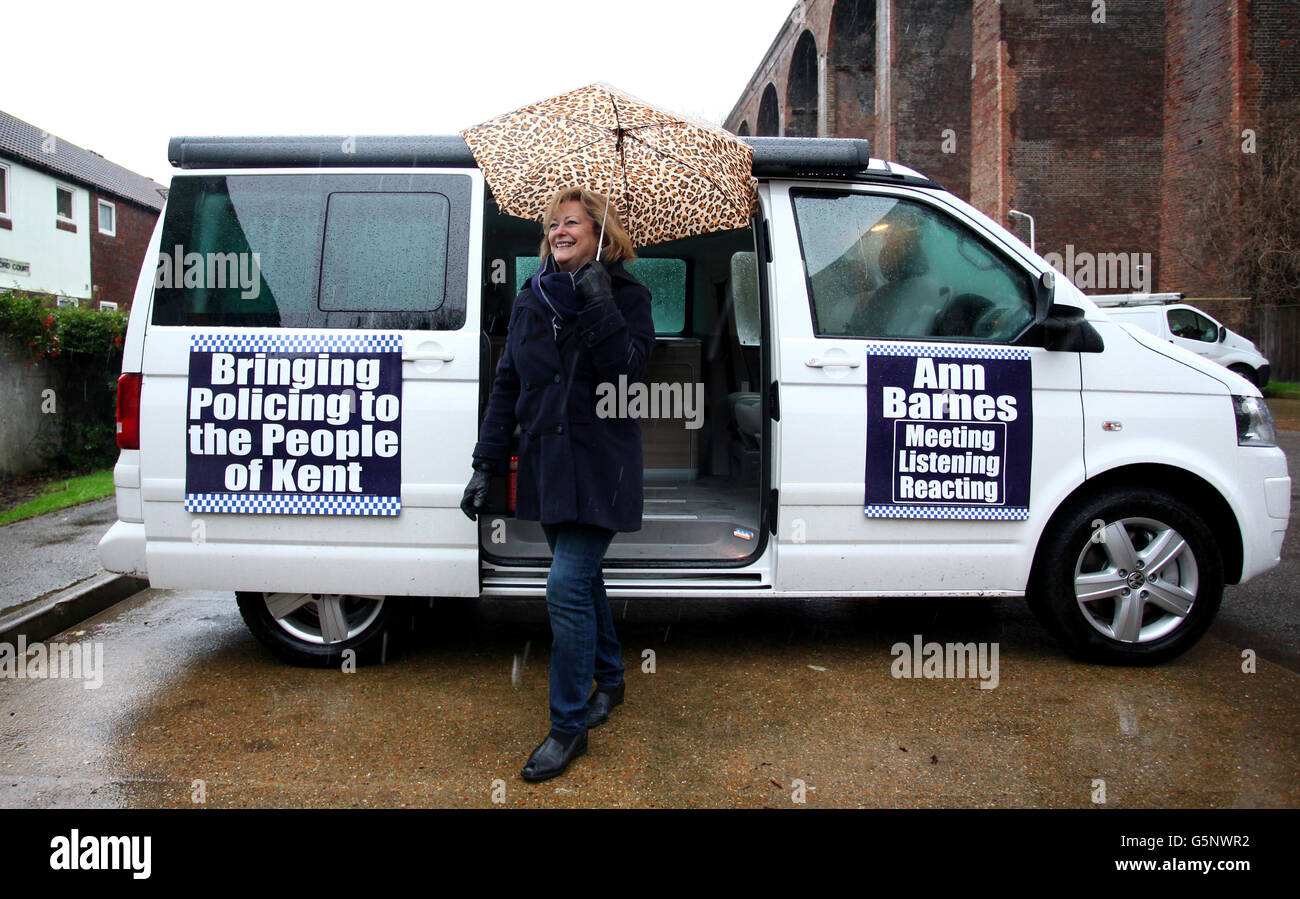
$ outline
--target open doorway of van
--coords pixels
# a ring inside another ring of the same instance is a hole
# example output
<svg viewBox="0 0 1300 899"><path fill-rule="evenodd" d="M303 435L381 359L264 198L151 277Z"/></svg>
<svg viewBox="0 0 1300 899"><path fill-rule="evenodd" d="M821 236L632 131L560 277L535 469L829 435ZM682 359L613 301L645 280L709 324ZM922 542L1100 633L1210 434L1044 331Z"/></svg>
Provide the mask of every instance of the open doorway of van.
<svg viewBox="0 0 1300 899"><path fill-rule="evenodd" d="M615 402L640 403L644 462L644 511L641 531L617 535L606 557L606 566L737 566L747 564L763 547L763 427L766 404L759 286L753 229L746 227L644 248L626 268L650 290L657 339L641 385L609 393ZM539 266L540 226L533 221L502 215L489 195L485 208L480 416L485 412L496 364L503 350L513 299ZM501 565L535 565L551 557L540 524L515 520L511 512L510 483L503 478L493 496L495 512L480 516L480 546L485 560Z"/></svg>

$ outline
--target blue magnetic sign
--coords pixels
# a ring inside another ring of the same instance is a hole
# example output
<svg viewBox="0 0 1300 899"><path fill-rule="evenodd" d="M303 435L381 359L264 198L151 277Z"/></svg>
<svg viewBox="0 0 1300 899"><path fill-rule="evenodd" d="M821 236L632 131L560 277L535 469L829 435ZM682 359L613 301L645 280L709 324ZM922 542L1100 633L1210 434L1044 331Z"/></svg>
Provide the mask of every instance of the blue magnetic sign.
<svg viewBox="0 0 1300 899"><path fill-rule="evenodd" d="M865 513L868 517L992 520L1025 520L1029 515L1032 453L1032 384L1030 355L1026 349L1006 348L882 345L868 348Z"/></svg>
<svg viewBox="0 0 1300 899"><path fill-rule="evenodd" d="M401 512L401 335L389 334L339 334L308 335L228 334L193 335L190 346L186 422L186 511L207 513L350 515L394 516Z"/></svg>

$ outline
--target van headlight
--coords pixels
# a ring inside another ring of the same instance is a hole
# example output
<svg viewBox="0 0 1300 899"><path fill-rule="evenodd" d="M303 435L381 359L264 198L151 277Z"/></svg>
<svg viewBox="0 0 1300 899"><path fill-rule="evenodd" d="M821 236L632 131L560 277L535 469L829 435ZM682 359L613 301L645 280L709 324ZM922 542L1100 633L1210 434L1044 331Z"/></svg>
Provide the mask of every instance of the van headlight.
<svg viewBox="0 0 1300 899"><path fill-rule="evenodd" d="M1238 444L1244 446L1276 446L1276 430L1271 413L1263 398L1254 396L1241 396L1232 396L1236 422Z"/></svg>

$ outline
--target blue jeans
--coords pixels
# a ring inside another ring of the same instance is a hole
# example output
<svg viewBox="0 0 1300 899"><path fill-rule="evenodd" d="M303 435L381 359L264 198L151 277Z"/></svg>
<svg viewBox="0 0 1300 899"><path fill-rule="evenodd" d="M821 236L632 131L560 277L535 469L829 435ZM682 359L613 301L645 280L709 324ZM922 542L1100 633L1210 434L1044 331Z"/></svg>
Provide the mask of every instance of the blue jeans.
<svg viewBox="0 0 1300 899"><path fill-rule="evenodd" d="M615 534L604 528L575 523L542 526L553 556L547 582L547 606L553 637L550 661L550 712L553 729L569 733L586 731L587 702L593 678L599 688L611 690L623 681L624 669L601 571L602 560Z"/></svg>

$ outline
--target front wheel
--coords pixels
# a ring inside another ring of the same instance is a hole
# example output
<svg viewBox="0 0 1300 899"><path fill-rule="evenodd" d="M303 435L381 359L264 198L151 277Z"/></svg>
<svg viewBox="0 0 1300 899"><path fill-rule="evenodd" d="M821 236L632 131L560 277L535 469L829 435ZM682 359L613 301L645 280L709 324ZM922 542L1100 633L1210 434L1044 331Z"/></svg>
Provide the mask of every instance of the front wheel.
<svg viewBox="0 0 1300 899"><path fill-rule="evenodd" d="M1265 383L1261 383L1260 372L1248 365L1243 363L1238 363L1228 366L1229 370L1239 374L1251 383L1263 390Z"/></svg>
<svg viewBox="0 0 1300 899"><path fill-rule="evenodd" d="M1161 491L1139 488L1111 488L1083 500L1055 520L1044 535L1029 596L1035 614L1072 654L1091 661L1135 665L1161 663L1186 651L1201 638L1217 614L1223 590L1222 562L1208 528L1193 509Z"/></svg>
<svg viewBox="0 0 1300 899"><path fill-rule="evenodd" d="M389 646L390 626L395 617L394 602L381 596L360 596L336 594L239 592L235 595L241 614L253 635L281 658L293 664L314 667L336 667L351 660L361 663L385 660Z"/></svg>

